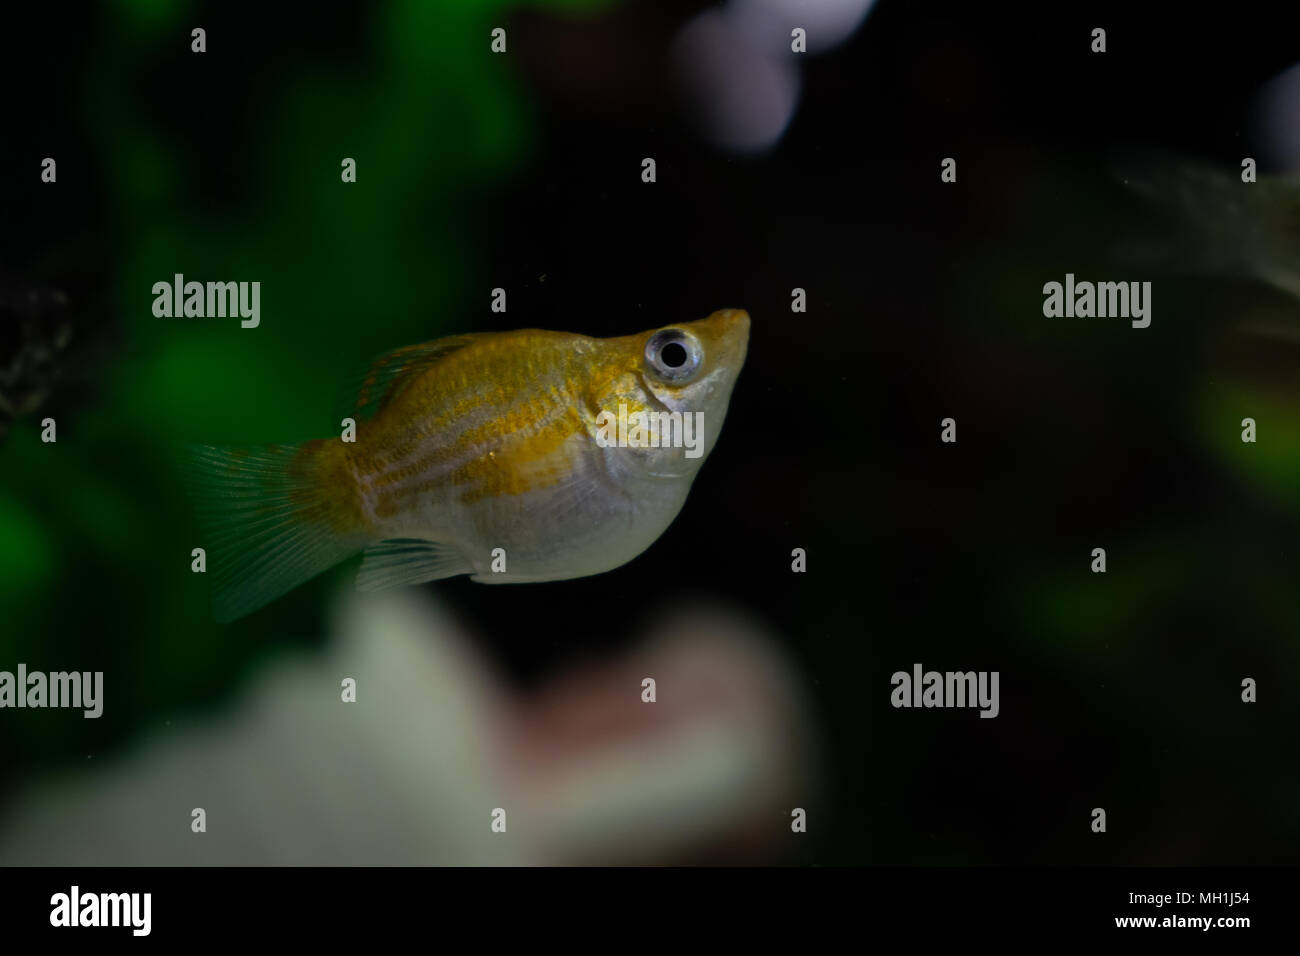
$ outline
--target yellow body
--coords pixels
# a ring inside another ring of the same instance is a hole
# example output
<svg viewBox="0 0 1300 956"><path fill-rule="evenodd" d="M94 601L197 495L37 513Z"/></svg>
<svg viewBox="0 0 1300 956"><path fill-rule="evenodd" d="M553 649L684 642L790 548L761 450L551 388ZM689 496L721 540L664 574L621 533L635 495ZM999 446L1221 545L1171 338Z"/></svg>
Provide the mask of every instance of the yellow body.
<svg viewBox="0 0 1300 956"><path fill-rule="evenodd" d="M714 444L747 348L749 317L741 310L723 310L699 321L611 339L537 330L466 335L404 348L379 359L364 380L357 401L355 442L332 439L244 452L207 448L199 453L210 479L206 491L227 502L226 519L214 532L229 544L217 596L218 616L237 617L356 551L366 550L358 585L373 589L469 572L489 583L578 577L614 568L647 548L678 513L699 466ZM600 423L621 413L693 416L702 426L694 458L685 447L610 446Z"/></svg>

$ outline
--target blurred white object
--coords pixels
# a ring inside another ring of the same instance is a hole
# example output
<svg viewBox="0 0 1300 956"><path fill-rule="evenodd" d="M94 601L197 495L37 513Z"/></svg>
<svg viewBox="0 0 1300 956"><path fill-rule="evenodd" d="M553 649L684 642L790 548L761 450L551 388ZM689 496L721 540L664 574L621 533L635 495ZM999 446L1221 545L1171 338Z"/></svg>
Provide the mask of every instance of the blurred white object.
<svg viewBox="0 0 1300 956"><path fill-rule="evenodd" d="M740 839L746 857L789 842L789 806L805 806L814 795L806 757L810 744L790 668L744 620L716 610L685 612L657 626L638 652L600 667L568 674L535 696L518 699L491 678L456 626L418 590L346 597L329 653L281 661L262 674L227 714L144 741L108 766L74 770L27 788L0 822L0 865L527 864L670 862L701 848ZM641 702L642 678L656 679L658 702ZM206 810L207 833L191 833L191 810ZM357 681L356 703L340 700L344 676ZM495 808L506 810L506 833L491 832Z"/></svg>
<svg viewBox="0 0 1300 956"><path fill-rule="evenodd" d="M826 53L846 40L860 27L876 0L729 0L727 11L731 21L750 38L754 47L774 52L790 52L791 32L796 27L805 29L808 54Z"/></svg>
<svg viewBox="0 0 1300 956"><path fill-rule="evenodd" d="M701 132L717 145L738 152L762 152L779 142L795 114L802 84L798 63L802 56L826 52L848 39L858 28L874 4L874 0L730 0L724 6L701 13L684 26L673 43L674 69L690 100ZM792 51L794 29L804 30L806 54Z"/></svg>
<svg viewBox="0 0 1300 956"><path fill-rule="evenodd" d="M1300 63L1283 72L1260 88L1255 97L1252 120L1254 140L1263 148L1263 155L1266 165L1276 170L1300 170L1300 123L1295 119L1300 113Z"/></svg>
<svg viewBox="0 0 1300 956"><path fill-rule="evenodd" d="M694 107L699 128L716 144L738 152L757 152L771 147L779 140L795 112L801 80L792 58L771 56L749 45L746 33L737 30L727 14L714 10L701 14L685 26L673 43L674 67Z"/></svg>

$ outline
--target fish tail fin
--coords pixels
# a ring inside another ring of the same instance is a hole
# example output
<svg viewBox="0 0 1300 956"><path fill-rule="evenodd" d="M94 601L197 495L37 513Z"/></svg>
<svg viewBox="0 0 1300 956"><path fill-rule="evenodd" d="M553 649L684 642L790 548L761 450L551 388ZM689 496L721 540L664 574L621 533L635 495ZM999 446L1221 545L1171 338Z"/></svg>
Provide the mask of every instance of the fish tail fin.
<svg viewBox="0 0 1300 956"><path fill-rule="evenodd" d="M255 610L362 549L367 541L354 479L338 444L315 441L299 445L276 445L237 448L202 445L191 448L189 484L205 534L213 587L213 613L219 621L230 621Z"/></svg>
<svg viewBox="0 0 1300 956"><path fill-rule="evenodd" d="M1300 296L1300 191L1291 177L1263 177L1255 182L1243 182L1239 169L1215 166L1160 151L1130 151L1111 163L1116 177L1172 220L1177 234L1164 242L1161 257L1205 274L1254 276Z"/></svg>

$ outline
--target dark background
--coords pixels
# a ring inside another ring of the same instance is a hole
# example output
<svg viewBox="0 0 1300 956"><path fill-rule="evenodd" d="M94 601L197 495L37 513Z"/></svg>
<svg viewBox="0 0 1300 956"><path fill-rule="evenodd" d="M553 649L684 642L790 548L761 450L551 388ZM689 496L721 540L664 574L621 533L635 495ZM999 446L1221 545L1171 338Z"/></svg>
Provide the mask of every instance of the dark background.
<svg viewBox="0 0 1300 956"><path fill-rule="evenodd" d="M846 45L804 62L801 106L781 142L763 156L737 157L708 145L687 120L664 65L664 49L698 2L384 12L359 6L301 13L217 3L176 14L124 6L42 7L5 32L0 357L47 352L11 389L48 394L0 443L0 663L114 672L115 707L99 721L52 722L11 710L0 735L0 785L120 747L168 716L219 706L247 673L284 648L320 641L324 581L299 590L236 626L208 621L205 589L188 574L188 516L170 448L182 440L299 440L332 430L336 389L360 356L442 334L530 326L613 336L743 306L754 318L750 349L721 440L674 526L638 560L598 578L496 589L457 579L430 585L483 635L494 661L524 687L630 639L628 604L704 596L749 605L785 637L815 708L826 777L826 814L796 863L1230 863L1300 860L1300 781L1296 769L1300 420L1291 347L1237 344L1229 320L1259 310L1294 321L1300 306L1258 283L1133 269L1114 250L1152 223L1108 169L1116 150L1153 145L1235 167L1252 151L1248 107L1258 87L1300 58L1279 4L1235 3L1209 19L1182 5L881 2ZM262 329L213 320L185 328L151 316L151 283L177 273L263 281ZM1065 276L1154 281L1152 325L1043 318L1041 286ZM912 667L1001 671L1001 714L891 709L889 675ZM508 27L511 54L486 58L486 27ZM37 437L44 414L59 420L59 459ZM338 189L339 157L358 157L358 186ZM1262 421L1258 446L1238 441L1244 415ZM58 157L58 186L39 183L40 158ZM208 54L188 53L193 24L208 29ZM939 443L940 419L958 419L958 444ZM487 309L494 286L510 291L506 316ZM1108 53L1088 52L1092 27L1107 28ZM1090 551L1107 548L1109 573L1089 573ZM791 288L808 290L807 315L790 313ZM657 158L658 183L640 182L641 157ZM791 548L807 548L808 573L790 573ZM958 183L939 182L944 156L958 158ZM1109 813L1105 838L1088 830L1095 806ZM1245 676L1259 680L1259 703L1239 701Z"/></svg>

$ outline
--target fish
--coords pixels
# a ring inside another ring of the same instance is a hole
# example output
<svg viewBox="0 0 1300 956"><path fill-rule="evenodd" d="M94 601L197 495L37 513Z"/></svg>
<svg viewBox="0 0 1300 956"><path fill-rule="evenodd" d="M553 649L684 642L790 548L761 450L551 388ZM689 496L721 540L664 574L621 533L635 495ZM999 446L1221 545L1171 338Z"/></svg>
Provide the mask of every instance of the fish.
<svg viewBox="0 0 1300 956"><path fill-rule="evenodd" d="M1300 172L1258 176L1256 182L1243 182L1241 167L1222 167L1159 150L1132 150L1111 160L1112 173L1132 191L1146 200L1151 208L1163 212L1177 229L1177 235L1166 240L1162 249L1152 250L1194 273L1257 279L1296 299L1300 299Z"/></svg>
<svg viewBox="0 0 1300 956"><path fill-rule="evenodd" d="M701 466L716 444L748 347L750 317L743 309L721 309L705 318L609 339L537 329L457 335L397 349L371 362L356 392L355 406L339 437L252 447L197 445L190 450L188 483L204 531L215 618L229 622L258 609L329 568L362 553L355 586L366 591L408 586L464 574L481 583L545 582L595 575L630 562L654 543L680 512Z"/></svg>

